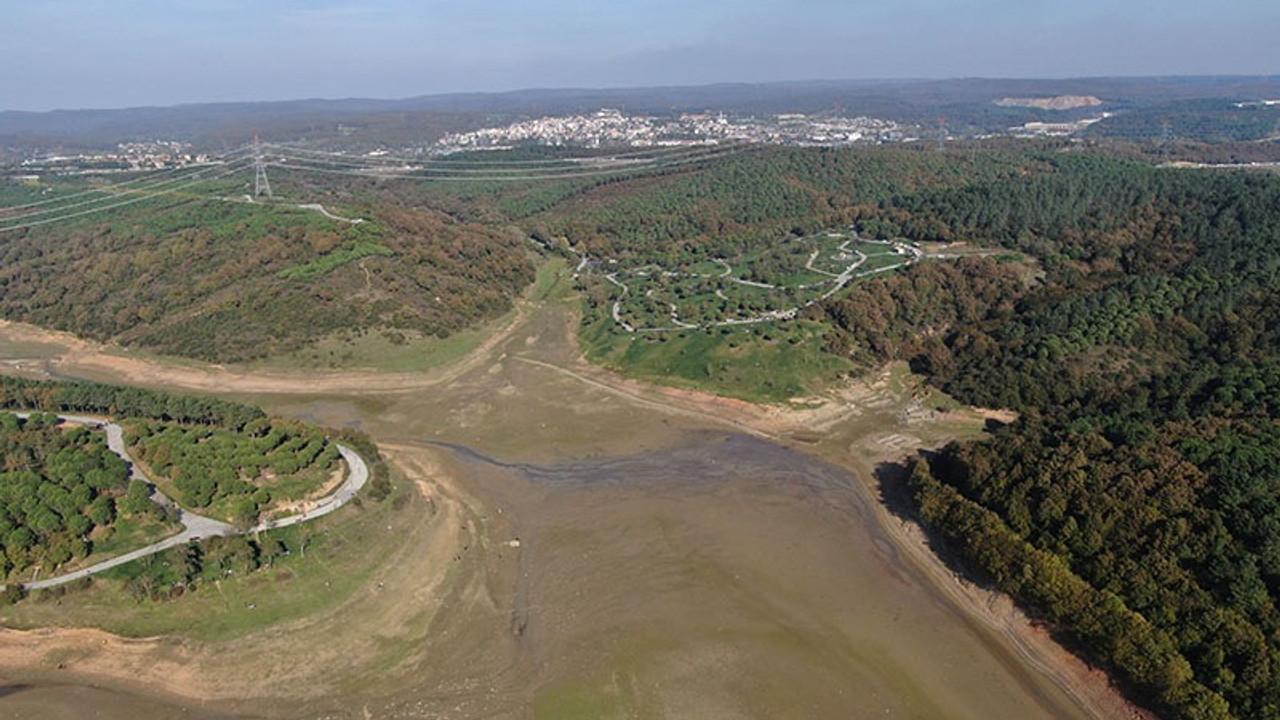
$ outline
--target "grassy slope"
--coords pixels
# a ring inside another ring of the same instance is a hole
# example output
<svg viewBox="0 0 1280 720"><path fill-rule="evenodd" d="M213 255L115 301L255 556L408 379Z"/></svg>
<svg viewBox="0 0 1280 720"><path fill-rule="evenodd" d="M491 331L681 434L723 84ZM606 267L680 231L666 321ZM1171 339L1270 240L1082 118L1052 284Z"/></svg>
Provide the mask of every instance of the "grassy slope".
<svg viewBox="0 0 1280 720"><path fill-rule="evenodd" d="M299 349L261 360L252 365L256 370L294 371L302 369L357 369L387 372L420 372L441 366L468 354L514 320L516 311L512 310L496 319L455 332L443 338L409 330L360 331L327 336ZM567 264L563 258L541 259L533 284L525 290L524 297L533 300L545 299Z"/></svg>

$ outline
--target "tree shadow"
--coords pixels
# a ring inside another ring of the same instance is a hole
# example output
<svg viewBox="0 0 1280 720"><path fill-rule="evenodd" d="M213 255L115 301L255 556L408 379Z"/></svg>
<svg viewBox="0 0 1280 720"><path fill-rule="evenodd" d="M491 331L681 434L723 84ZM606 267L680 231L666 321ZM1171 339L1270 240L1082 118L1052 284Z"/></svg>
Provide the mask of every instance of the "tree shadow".
<svg viewBox="0 0 1280 720"><path fill-rule="evenodd" d="M926 463L934 453L921 449L915 457L877 463L873 469L874 483L881 502L895 518L913 524L921 529L929 549L944 565L955 576L984 590L999 592L994 577L974 563L965 559L960 549L951 544L921 517L918 505L908 484L910 464L914 459Z"/></svg>

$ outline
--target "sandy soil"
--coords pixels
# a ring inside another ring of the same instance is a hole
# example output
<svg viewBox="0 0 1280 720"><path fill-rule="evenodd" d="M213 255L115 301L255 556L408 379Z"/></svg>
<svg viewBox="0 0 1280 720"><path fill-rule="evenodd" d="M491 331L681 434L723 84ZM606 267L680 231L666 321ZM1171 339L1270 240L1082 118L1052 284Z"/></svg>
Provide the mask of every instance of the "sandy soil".
<svg viewBox="0 0 1280 720"><path fill-rule="evenodd" d="M267 518L282 517L307 511L314 507L317 503L331 494L344 482L347 472L345 463L339 463L338 467L333 470L323 484L309 492L306 497L293 501L274 504L264 513Z"/></svg>
<svg viewBox="0 0 1280 720"><path fill-rule="evenodd" d="M955 601L999 633L1027 664L1040 670L1096 718L1156 718L1125 699L1111 684L1108 675L1067 651L1017 607L1007 595L982 588L953 571L933 552L924 529L915 522L893 515L885 505L876 506L880 522L898 546L907 551L916 567L930 577L933 583ZM885 388L887 374L850 380L844 386L833 389L818 407L763 406L692 390L652 386L617 376L580 360L570 368L555 368L588 383L599 384L638 402L662 405L666 410L713 419L748 433L775 440L820 433L860 412L862 404ZM905 459L901 453L885 452L883 448L868 447L866 453L853 456L846 461L863 479L876 477L875 467ZM961 413L949 413L943 418L950 421L992 419L1006 423L1015 421L1018 415L1010 410L977 409Z"/></svg>

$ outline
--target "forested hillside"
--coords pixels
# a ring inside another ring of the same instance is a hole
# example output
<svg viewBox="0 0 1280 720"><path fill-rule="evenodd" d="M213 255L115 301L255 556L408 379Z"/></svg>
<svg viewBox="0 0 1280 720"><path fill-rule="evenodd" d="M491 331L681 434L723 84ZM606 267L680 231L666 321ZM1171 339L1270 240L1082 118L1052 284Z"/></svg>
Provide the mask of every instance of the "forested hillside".
<svg viewBox="0 0 1280 720"><path fill-rule="evenodd" d="M366 223L349 224L296 208L215 201L176 203L170 199L142 203L108 214L0 233L0 316L172 355L222 362L242 361L278 354L331 335L400 331L442 336L504 312L534 276L523 238L505 231L457 221L440 212L376 203L361 204L371 217Z"/></svg>
<svg viewBox="0 0 1280 720"><path fill-rule="evenodd" d="M1016 177L1041 168L1043 161L1029 154L996 151L977 154L943 154L910 148L846 149L768 147L733 154L701 167L663 176L622 180L575 191L522 220L550 236L561 237L589 256L644 261L683 260L732 255L750 247L773 243L792 232L812 232L847 222L894 195L918 189Z"/></svg>
<svg viewBox="0 0 1280 720"><path fill-rule="evenodd" d="M863 357L907 359L964 403L1016 409L1022 418L982 442L950 446L916 465L912 479L924 517L1011 592L1050 618L1091 655L1107 663L1142 699L1174 717L1275 718L1280 712L1280 342L1280 181L1275 176L1149 168L1095 158L1062 156L1052 172L1025 179L902 195L882 204L862 222L913 238L978 242L1025 251L1040 260L1044 277L1033 283L1018 282L996 262L965 263L946 270L925 264L828 302L823 314L841 330L832 348Z"/></svg>

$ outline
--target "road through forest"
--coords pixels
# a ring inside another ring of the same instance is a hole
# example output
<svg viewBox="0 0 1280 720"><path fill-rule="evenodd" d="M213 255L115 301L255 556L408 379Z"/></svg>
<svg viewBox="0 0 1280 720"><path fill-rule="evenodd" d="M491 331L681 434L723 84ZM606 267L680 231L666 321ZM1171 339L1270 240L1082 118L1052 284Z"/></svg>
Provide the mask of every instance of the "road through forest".
<svg viewBox="0 0 1280 720"><path fill-rule="evenodd" d="M126 462L130 469L131 478L143 481L155 488L151 499L159 505L176 509L183 530L179 533L138 549L75 571L23 584L26 589L33 590L63 585L183 544L209 537L254 533L301 523L329 514L349 502L365 484L368 478L368 467L360 455L344 445L335 443L348 467L346 476L335 492L318 501L314 506L298 514L265 522L243 530L233 525L188 511L180 507L160 491L154 482L143 473L128 452L123 436L123 429L115 423L88 416L58 414L59 419L105 430L109 448ZM31 413L13 413L21 417L29 417Z"/></svg>

